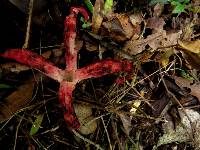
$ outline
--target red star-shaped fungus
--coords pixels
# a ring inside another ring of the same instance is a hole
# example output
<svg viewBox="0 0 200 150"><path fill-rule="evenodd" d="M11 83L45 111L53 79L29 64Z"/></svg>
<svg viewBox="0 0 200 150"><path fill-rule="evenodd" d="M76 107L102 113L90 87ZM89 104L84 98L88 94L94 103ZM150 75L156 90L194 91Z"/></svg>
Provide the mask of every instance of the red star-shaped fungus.
<svg viewBox="0 0 200 150"><path fill-rule="evenodd" d="M66 66L65 71L57 67L52 63L47 60L41 56L35 53L28 50L20 49L9 49L4 53L0 55L2 57L11 59L15 60L20 63L25 64L42 72L46 75L53 79L58 81L60 83L59 94L59 99L64 109L64 118L67 124L72 127L76 129L80 127L80 124L76 116L73 106L72 99L73 101L72 94L75 88L76 84L82 80L94 77L100 77L105 75L110 74L116 73L121 71L130 72L132 68L132 64L127 61L107 60L103 60L98 62L79 69L77 67L77 57L78 49L75 48L76 28L76 17L79 12L84 16L85 20L90 19L85 9L73 7L70 11L70 15L66 17L65 22L64 39L64 43L66 50L65 59L66 57Z"/></svg>

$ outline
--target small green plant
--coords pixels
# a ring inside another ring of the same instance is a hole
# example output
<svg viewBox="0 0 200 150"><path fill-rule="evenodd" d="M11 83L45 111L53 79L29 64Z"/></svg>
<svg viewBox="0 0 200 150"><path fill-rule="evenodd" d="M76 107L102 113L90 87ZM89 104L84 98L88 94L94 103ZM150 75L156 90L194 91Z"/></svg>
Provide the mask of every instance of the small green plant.
<svg viewBox="0 0 200 150"><path fill-rule="evenodd" d="M167 4L171 4L173 7L172 13L174 14L178 14L178 15L182 13L186 13L186 9L188 9L188 7L187 7L189 2L191 1L189 0L151 0L150 2L150 6L157 4L155 3Z"/></svg>
<svg viewBox="0 0 200 150"><path fill-rule="evenodd" d="M179 14L185 12L186 13L185 9L186 11L187 8L186 7L190 0L169 0L170 4L174 7L172 13L175 14Z"/></svg>
<svg viewBox="0 0 200 150"><path fill-rule="evenodd" d="M93 5L90 0L84 0L84 3L87 7L91 14L92 13L93 15Z"/></svg>

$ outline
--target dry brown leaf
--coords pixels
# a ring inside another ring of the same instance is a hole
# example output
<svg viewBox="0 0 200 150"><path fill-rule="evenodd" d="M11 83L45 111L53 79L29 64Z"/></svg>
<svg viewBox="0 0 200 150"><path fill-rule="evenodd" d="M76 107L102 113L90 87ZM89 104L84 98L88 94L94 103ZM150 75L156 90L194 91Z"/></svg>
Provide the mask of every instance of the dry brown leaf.
<svg viewBox="0 0 200 150"><path fill-rule="evenodd" d="M146 45L148 45L153 49L151 50L155 50L159 48L173 46L171 45L176 45L179 38L180 38L181 32L182 31L178 31L174 33L166 33L166 32L164 29L162 32L158 32L150 35L145 39L140 39L138 40L132 39L126 42L124 48L123 46L123 50L127 52L132 55L136 55L136 54L140 53L145 50Z"/></svg>
<svg viewBox="0 0 200 150"><path fill-rule="evenodd" d="M178 40L179 39L182 32L182 31L171 32L167 32L167 34L165 30L163 30L161 39L157 39L156 41L155 40L151 41L148 43L151 48L155 50L156 49L162 47L167 47L172 46L177 44ZM157 41L160 41L160 43L156 42ZM158 44L152 44L154 43L154 42ZM154 45L154 47L152 46Z"/></svg>
<svg viewBox="0 0 200 150"><path fill-rule="evenodd" d="M137 40L134 38L126 42L123 48L124 51L129 53L131 55L135 55L141 53L144 49L145 51L145 45L146 47L147 43L146 44L144 39Z"/></svg>
<svg viewBox="0 0 200 150"><path fill-rule="evenodd" d="M186 79L182 77L179 77L175 76L174 78L177 85L183 88L184 87L190 88L191 90L190 94L197 97L200 102L200 91L199 93L200 87L200 83L198 83L192 84L193 81Z"/></svg>
<svg viewBox="0 0 200 150"><path fill-rule="evenodd" d="M74 104L74 106L76 109L76 113L77 117L84 118L85 118L92 115L92 108L89 106L82 104Z"/></svg>
<svg viewBox="0 0 200 150"><path fill-rule="evenodd" d="M128 15L124 14L116 14L116 17L119 21L126 35L126 38L130 39L132 37L134 29L132 23L131 24L130 19Z"/></svg>
<svg viewBox="0 0 200 150"><path fill-rule="evenodd" d="M188 63L195 69L200 70L200 56L198 54L187 51L184 51L183 56Z"/></svg>
<svg viewBox="0 0 200 150"><path fill-rule="evenodd" d="M183 29L182 40L191 40L192 36L194 32L194 27L193 29L194 24L193 21L188 22L190 23L185 23L185 27L184 25L183 27L182 31Z"/></svg>
<svg viewBox="0 0 200 150"><path fill-rule="evenodd" d="M95 132L97 128L97 121L93 116L89 116L83 119L78 118L80 122L81 125L79 129L80 133L84 135L87 135Z"/></svg>
<svg viewBox="0 0 200 150"><path fill-rule="evenodd" d="M154 7L154 9L153 16L158 17L160 16L164 8L164 5L160 3L157 3Z"/></svg>
<svg viewBox="0 0 200 150"><path fill-rule="evenodd" d="M1 68L4 69L8 70L12 72L18 73L22 71L25 71L30 69L31 68L25 65L14 62L8 62L10 63L1 64Z"/></svg>
<svg viewBox="0 0 200 150"><path fill-rule="evenodd" d="M130 20L133 26L135 27L141 24L143 20L143 18L141 14L139 13L133 13L135 14L131 14L129 17Z"/></svg>
<svg viewBox="0 0 200 150"><path fill-rule="evenodd" d="M98 49L98 45L96 44L91 43L87 42L85 42L85 44L86 50L90 51L93 52L91 51L96 51Z"/></svg>
<svg viewBox="0 0 200 150"><path fill-rule="evenodd" d="M199 52L200 54L200 40L192 41L180 41L179 39L178 43L181 48L187 51L198 54Z"/></svg>
<svg viewBox="0 0 200 150"><path fill-rule="evenodd" d="M102 23L103 19L104 4L104 0L96 0L94 7L93 11L94 10L92 18L92 29L93 33L97 34Z"/></svg>
<svg viewBox="0 0 200 150"><path fill-rule="evenodd" d="M142 23L138 21L140 20L136 20L140 17L135 17L135 20L133 20L133 14L132 17L132 22L134 22L135 26L132 25L129 15L125 14L112 14L112 15L109 19L109 20L103 23L104 28L109 32L109 35L113 40L118 41L124 41L131 38L133 35L134 34L139 34L140 32L140 25L138 24Z"/></svg>
<svg viewBox="0 0 200 150"><path fill-rule="evenodd" d="M32 98L34 86L35 84L35 80L39 79L40 75L38 75L40 74L36 75L34 79L33 78L29 80L24 84L22 85L15 91L6 98L5 99L3 103L0 107L0 122L2 122L8 119L18 111L28 104L28 102L30 102Z"/></svg>
<svg viewBox="0 0 200 150"><path fill-rule="evenodd" d="M183 52L183 55L184 57L190 65L194 68L198 70L200 70L200 54L199 56L200 52L200 40L192 41L180 41L179 39L178 44L180 48L180 50L184 51Z"/></svg>
<svg viewBox="0 0 200 150"><path fill-rule="evenodd" d="M149 28L153 29L158 32L162 31L163 29L164 24L165 26L165 22L163 18L153 17L151 19L150 17L147 21L146 27Z"/></svg>

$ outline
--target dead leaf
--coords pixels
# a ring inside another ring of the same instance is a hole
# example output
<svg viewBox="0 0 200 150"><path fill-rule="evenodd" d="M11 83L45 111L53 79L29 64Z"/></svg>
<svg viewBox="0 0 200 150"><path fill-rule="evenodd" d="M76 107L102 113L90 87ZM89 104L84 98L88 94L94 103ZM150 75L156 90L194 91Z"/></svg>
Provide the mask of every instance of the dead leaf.
<svg viewBox="0 0 200 150"><path fill-rule="evenodd" d="M18 73L22 71L25 71L30 69L31 68L25 65L13 62L8 62L10 63L1 64L1 68L4 69L8 70L12 72Z"/></svg>
<svg viewBox="0 0 200 150"><path fill-rule="evenodd" d="M174 94L174 95L180 97L177 99L184 98L186 96L187 96L188 93L186 92L178 86L172 78L168 76L164 76L163 81L165 82L160 82L158 86L154 92L151 98L151 99L155 99L155 100L152 105L154 109L152 112L154 116L157 116L166 114L166 113L169 108L169 103L172 97L171 96L168 92L168 91L169 91ZM166 88L166 86L168 90L167 92ZM189 98L189 95L188 96Z"/></svg>
<svg viewBox="0 0 200 150"><path fill-rule="evenodd" d="M89 116L83 119L78 118L80 122L81 125L79 129L80 133L84 135L87 135L95 132L97 128L97 121L93 116Z"/></svg>
<svg viewBox="0 0 200 150"><path fill-rule="evenodd" d="M158 17L160 16L164 8L164 5L161 3L157 3L154 7L154 9L153 16Z"/></svg>
<svg viewBox="0 0 200 150"><path fill-rule="evenodd" d="M162 56L161 61L161 65L166 68L169 63L169 60L170 56L174 55L172 54L176 54L175 53L173 48L167 48L163 50L164 52L164 54L162 54L161 58Z"/></svg>
<svg viewBox="0 0 200 150"><path fill-rule="evenodd" d="M93 33L97 34L102 23L103 19L104 4L104 0L96 0L94 7L93 11L94 10L92 18L92 29Z"/></svg>
<svg viewBox="0 0 200 150"><path fill-rule="evenodd" d="M143 20L143 18L141 14L139 13L133 13L135 14L131 14L129 17L130 20L133 26L135 27L141 24Z"/></svg>
<svg viewBox="0 0 200 150"><path fill-rule="evenodd" d="M18 111L28 104L28 102L30 102L32 98L34 86L35 85L35 81L42 75L39 74L35 76L36 77L29 80L24 84L22 85L15 91L6 98L5 99L3 103L0 107L1 112L0 113L0 122L2 122L8 119Z"/></svg>
<svg viewBox="0 0 200 150"><path fill-rule="evenodd" d="M79 129L79 130L82 134L87 135L95 132L95 131L97 127L97 120L93 117L92 112L92 108L89 106L82 104L74 104L75 111L78 119L81 125Z"/></svg>
<svg viewBox="0 0 200 150"><path fill-rule="evenodd" d="M162 33L163 36L161 40L160 38L160 44L156 45L157 46L152 49L155 49L156 47L156 49L160 47L167 47L172 46L177 44L178 40L180 37L182 33L182 31L178 30L180 31L168 32L163 31L163 35Z"/></svg>
<svg viewBox="0 0 200 150"><path fill-rule="evenodd" d="M181 48L187 51L198 54L199 52L200 54L200 40L190 41L180 41L179 39L178 43Z"/></svg>
<svg viewBox="0 0 200 150"><path fill-rule="evenodd" d="M200 70L200 58L199 60L200 56L198 54L187 51L184 51L183 56L188 63L195 69Z"/></svg>
<svg viewBox="0 0 200 150"><path fill-rule="evenodd" d="M193 13L197 13L196 14L200 13L200 1L196 0L194 0L193 2L192 0L193 12Z"/></svg>
<svg viewBox="0 0 200 150"><path fill-rule="evenodd" d="M126 14L115 14L115 16L119 21L125 33L126 37L126 38L130 39L132 37L134 29L132 23L130 21L130 17ZM137 23L136 26L140 24L141 23Z"/></svg>
<svg viewBox="0 0 200 150"><path fill-rule="evenodd" d="M135 28L131 22L129 16L126 14L119 14L115 13L117 14L112 14L112 15L109 19L109 20L103 23L104 28L109 32L109 36L114 40L117 41L121 42L119 41L124 41L131 38L134 35L132 34L136 34L139 30L140 33L140 26L139 28Z"/></svg>
<svg viewBox="0 0 200 150"><path fill-rule="evenodd" d="M183 29L182 40L191 40L192 36L194 33L194 27L193 29L194 23L193 22L195 21L191 21L187 22L185 20L186 23L184 25L182 31Z"/></svg>
<svg viewBox="0 0 200 150"><path fill-rule="evenodd" d="M91 51L96 51L98 49L98 45L96 44L91 43L87 42L85 42L85 46L86 50L90 51L93 52Z"/></svg>
<svg viewBox="0 0 200 150"><path fill-rule="evenodd" d="M183 88L185 87L190 88L191 91L190 94L197 97L200 102L200 92L199 91L200 87L200 83L198 83L192 84L193 81L186 79L182 77L179 77L175 76L174 78L177 85L178 85Z"/></svg>
<svg viewBox="0 0 200 150"><path fill-rule="evenodd" d="M85 118L92 115L92 108L89 106L81 104L74 104L74 106L76 109L76 113L77 117L84 118Z"/></svg>
<svg viewBox="0 0 200 150"><path fill-rule="evenodd" d="M194 68L198 70L200 70L200 40L192 41L180 41L179 39L178 44L179 46L181 51L183 51L183 55L184 57L190 65Z"/></svg>
<svg viewBox="0 0 200 150"><path fill-rule="evenodd" d="M181 123L176 126L176 130L174 130L173 124L172 120L167 120L163 125L164 135L160 137L158 142L156 146L154 146L153 150L157 149L158 146L175 142L183 143L181 142L194 142L195 140L195 144L198 148L200 145L200 131L200 116L198 112L191 109L184 109L185 113L181 110L179 110L180 117L181 119ZM194 130L195 128L195 132L193 132ZM185 114L186 112L187 116ZM189 116L190 120L188 118Z"/></svg>
<svg viewBox="0 0 200 150"><path fill-rule="evenodd" d="M124 128L126 132L127 135L128 133L128 136L132 128L131 119L129 116L123 113L119 113L121 114L118 114L122 122Z"/></svg>
<svg viewBox="0 0 200 150"><path fill-rule="evenodd" d="M169 33L164 30L162 32L158 32L150 35L145 39L140 39L138 40L132 39L126 42L124 48L123 46L123 50L127 52L132 55L135 55L140 53L145 50L146 46L149 45L152 49L153 51L158 49L159 48L165 47L169 47L177 44L178 39L180 38L181 32L182 31L173 32Z"/></svg>
<svg viewBox="0 0 200 150"><path fill-rule="evenodd" d="M149 28L153 29L158 32L162 31L163 29L164 24L165 26L165 22L163 18L155 17L151 17L153 18L149 18L147 21L146 27Z"/></svg>

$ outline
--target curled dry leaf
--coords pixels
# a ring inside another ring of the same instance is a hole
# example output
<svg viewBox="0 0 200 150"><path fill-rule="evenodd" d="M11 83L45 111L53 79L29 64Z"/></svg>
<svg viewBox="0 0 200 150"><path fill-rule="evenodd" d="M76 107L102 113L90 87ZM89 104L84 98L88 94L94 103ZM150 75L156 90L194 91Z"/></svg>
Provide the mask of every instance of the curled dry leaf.
<svg viewBox="0 0 200 150"><path fill-rule="evenodd" d="M132 37L134 30L133 26L130 20L130 17L128 15L124 14L115 14L115 16L119 21L122 27L122 28L124 31L127 39L130 39ZM139 25L138 23L137 25Z"/></svg>
<svg viewBox="0 0 200 150"><path fill-rule="evenodd" d="M143 19L142 15L139 13L134 13L136 14L131 14L129 17L130 20L133 26L136 27L142 23Z"/></svg>
<svg viewBox="0 0 200 150"><path fill-rule="evenodd" d="M132 18L132 22L135 22L133 23L139 26L136 27L132 25L129 15L125 14L113 14L109 19L109 20L103 23L104 28L109 32L109 34L113 40L118 41L124 41L131 38L133 35L134 34L139 34L140 32L140 28L139 24L138 23L139 21L137 20L133 21L133 15Z"/></svg>

